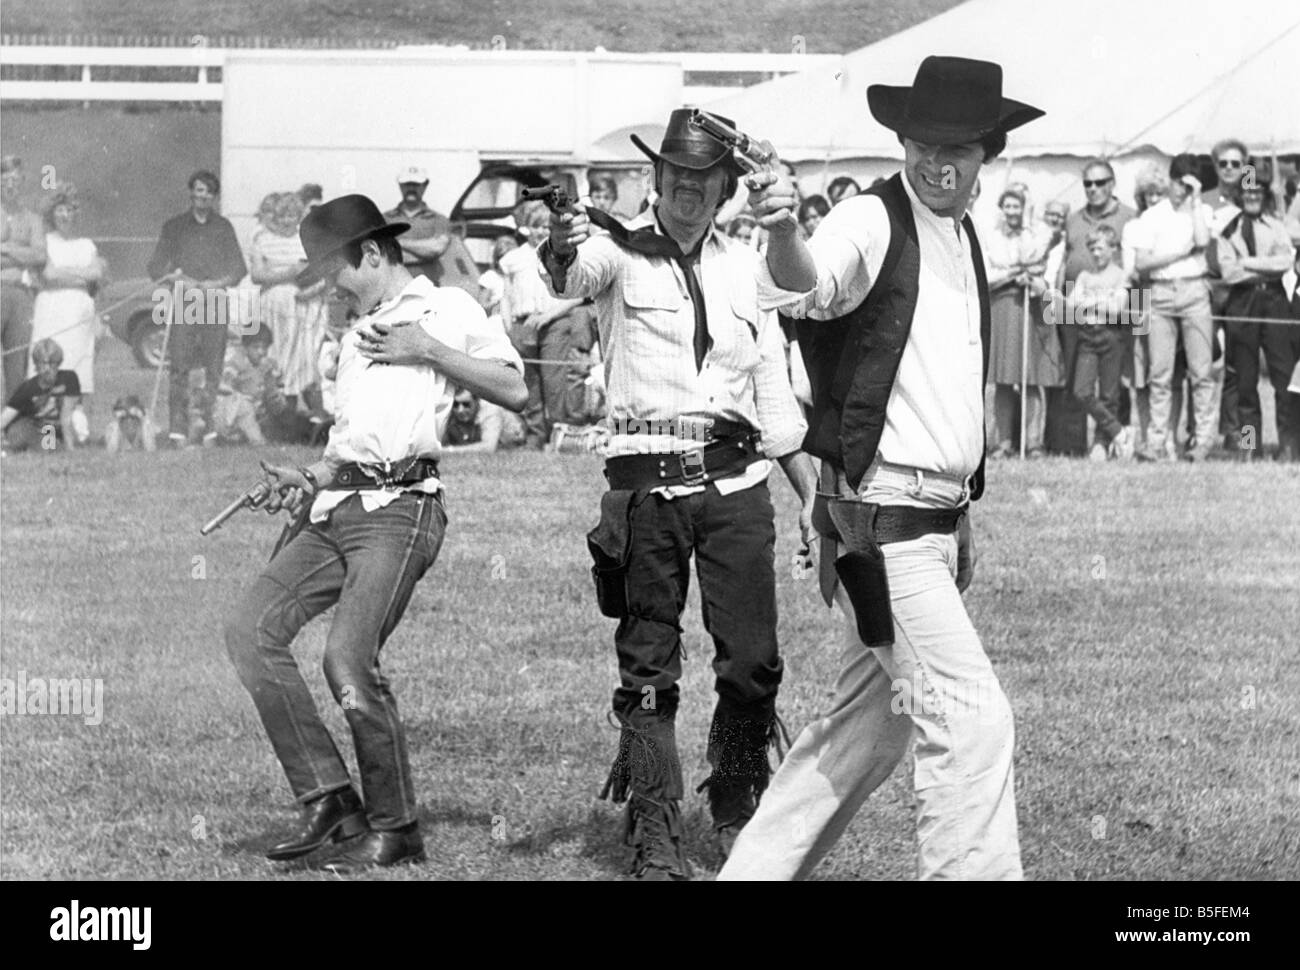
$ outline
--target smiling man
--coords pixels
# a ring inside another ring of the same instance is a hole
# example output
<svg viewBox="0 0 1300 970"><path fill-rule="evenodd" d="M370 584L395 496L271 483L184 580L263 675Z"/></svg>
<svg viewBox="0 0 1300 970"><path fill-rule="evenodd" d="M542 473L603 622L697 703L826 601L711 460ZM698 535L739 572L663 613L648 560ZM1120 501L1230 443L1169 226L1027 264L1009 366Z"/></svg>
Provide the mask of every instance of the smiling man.
<svg viewBox="0 0 1300 970"><path fill-rule="evenodd" d="M803 731L774 777L762 804L738 840L719 879L790 879L806 877L839 837L867 796L886 779L917 737L914 749L920 877L930 879L1020 879L1021 871L1014 796L1012 711L960 597L972 575L967 506L983 492L984 387L989 345L989 299L980 246L965 208L982 167L1004 149L1007 132L1040 116L1041 110L1003 97L1000 66L951 56L925 59L911 87L872 86L867 90L870 111L904 146L903 172L832 209L809 242L795 232L793 191L785 177L763 176L750 201L770 235L760 290L764 303L787 307L796 318L815 398L805 450L823 459L822 493L832 495L818 530L839 540L840 557L824 546L822 595L839 603L848 622L845 651L832 708Z"/></svg>
<svg viewBox="0 0 1300 970"><path fill-rule="evenodd" d="M410 275L395 239L407 226L388 224L370 199L354 194L330 201L307 214L299 231L309 262L299 280L303 286L323 277L358 319L342 339L337 369L334 423L321 460L304 468L264 466L272 491L267 510L311 508L301 530L279 550L227 621L225 636L230 657L254 702L304 815L301 831L268 851L271 860L291 860L347 836L365 835L326 866L338 872L423 860L414 789L401 720L388 682L379 668L379 651L400 620L416 584L437 558L446 525L438 460L456 386L517 411L526 399L521 362L501 329L489 325L482 309L465 292ZM291 654L289 645L306 621L337 604L325 644L324 675L352 733L361 782L360 797Z"/></svg>
<svg viewBox="0 0 1300 970"><path fill-rule="evenodd" d="M169 443L176 448L191 443L216 444L217 436L213 412L227 345L229 317L227 299L190 299L189 292L197 289L207 294L234 286L248 273L232 224L216 211L221 182L213 172L203 170L193 173L187 183L191 208L165 222L147 268L151 279L175 281L177 300L173 305L168 347L169 371ZM202 367L206 379L196 401L191 400L190 370ZM201 316L196 322L180 312L181 305L195 308Z"/></svg>
<svg viewBox="0 0 1300 970"><path fill-rule="evenodd" d="M801 540L810 541L815 471L799 449L806 427L789 382L778 322L758 307L755 251L715 231L714 216L736 190L740 170L726 146L688 124L689 109L673 111L658 153L633 135L633 142L653 160L658 202L626 227L594 209L551 216L549 238L538 251L548 283L557 297L594 299L605 365L611 435L600 524L588 538L598 572L598 600L603 614L620 619L614 636L622 683L613 696L621 729L619 752L604 791L618 801L626 799L625 838L634 850L632 873L641 880L687 879L680 808L684 785L674 732L683 653L680 629L694 554L706 629L714 641L717 700L706 754L713 771L698 789L707 789L713 823L725 850L751 816L771 774L766 749L776 730L775 701L783 670L776 635L773 509L766 482L773 459L779 462L804 504ZM590 239L590 219L609 232Z"/></svg>

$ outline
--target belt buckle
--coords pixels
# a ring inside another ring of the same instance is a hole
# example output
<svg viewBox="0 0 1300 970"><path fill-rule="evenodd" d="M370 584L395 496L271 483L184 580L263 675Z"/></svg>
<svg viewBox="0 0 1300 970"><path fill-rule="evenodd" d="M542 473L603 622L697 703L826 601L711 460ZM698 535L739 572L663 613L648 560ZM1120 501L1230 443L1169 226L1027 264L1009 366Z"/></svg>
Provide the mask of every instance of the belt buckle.
<svg viewBox="0 0 1300 970"><path fill-rule="evenodd" d="M708 476L704 463L704 454L702 448L680 453L678 460L684 484L691 486L703 484L707 480Z"/></svg>

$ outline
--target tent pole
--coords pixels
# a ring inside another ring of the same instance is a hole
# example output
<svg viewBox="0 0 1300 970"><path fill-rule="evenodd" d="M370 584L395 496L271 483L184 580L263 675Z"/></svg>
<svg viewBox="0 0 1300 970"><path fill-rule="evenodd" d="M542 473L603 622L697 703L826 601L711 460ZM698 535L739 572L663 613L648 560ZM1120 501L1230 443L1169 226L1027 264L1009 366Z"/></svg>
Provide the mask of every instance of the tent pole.
<svg viewBox="0 0 1300 970"><path fill-rule="evenodd" d="M1027 384L1029 348L1030 316L1030 288L1026 282L1023 293L1021 373L1020 394L1020 457L1023 461L1026 457L1027 417L1029 388Z"/></svg>

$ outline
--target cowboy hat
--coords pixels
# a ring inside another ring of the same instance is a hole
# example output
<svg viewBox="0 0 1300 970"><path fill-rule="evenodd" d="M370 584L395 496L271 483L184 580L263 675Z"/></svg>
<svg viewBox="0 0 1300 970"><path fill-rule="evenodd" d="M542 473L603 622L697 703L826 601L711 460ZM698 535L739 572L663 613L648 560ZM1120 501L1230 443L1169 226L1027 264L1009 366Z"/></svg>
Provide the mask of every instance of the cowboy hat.
<svg viewBox="0 0 1300 970"><path fill-rule="evenodd" d="M350 244L362 239L398 235L410 228L409 223L402 222L388 223L374 202L359 193L334 199L315 208L304 218L299 228L300 239L309 264L296 278L298 286L307 286L321 278L323 265L329 258Z"/></svg>
<svg viewBox="0 0 1300 970"><path fill-rule="evenodd" d="M698 171L706 170L721 162L728 162L739 175L741 170L728 146L688 122L693 109L680 107L672 112L662 140L659 153L654 151L635 133L630 135L631 141L654 162L665 161L683 168ZM719 115L714 115L725 124L734 128L734 123L729 119Z"/></svg>
<svg viewBox="0 0 1300 970"><path fill-rule="evenodd" d="M1044 115L1043 110L1002 96L1002 67L996 63L959 57L929 56L922 62L911 87L870 85L866 92L870 110L874 118L886 127L904 137L927 144L963 144L977 141L996 132L1007 132Z"/></svg>

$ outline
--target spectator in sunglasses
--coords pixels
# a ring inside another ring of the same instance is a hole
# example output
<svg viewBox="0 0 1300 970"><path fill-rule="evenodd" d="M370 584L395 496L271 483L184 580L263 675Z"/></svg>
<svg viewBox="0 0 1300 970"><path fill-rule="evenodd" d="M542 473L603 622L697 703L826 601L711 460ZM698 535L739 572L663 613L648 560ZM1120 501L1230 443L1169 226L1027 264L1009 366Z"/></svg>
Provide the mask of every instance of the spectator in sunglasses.
<svg viewBox="0 0 1300 970"><path fill-rule="evenodd" d="M444 451L465 452L477 451L488 452L497 450L502 430L502 414L500 408L486 401L481 401L467 389L461 388L454 393L451 415L443 435L442 443Z"/></svg>
<svg viewBox="0 0 1300 970"><path fill-rule="evenodd" d="M1216 187L1202 196L1210 214L1212 233L1217 237L1229 222L1240 213L1242 176L1252 167L1245 144L1237 138L1227 138L1216 143L1210 151L1218 183ZM1215 321L1216 342L1223 346L1223 356L1216 366L1223 368L1219 414L1219 428L1226 451L1235 452L1240 441L1240 420L1238 405L1238 383L1235 365L1236 355L1231 345L1233 333L1222 321ZM1220 277L1220 269L1213 261L1210 265L1211 306L1214 316L1225 315L1231 287Z"/></svg>
<svg viewBox="0 0 1300 970"><path fill-rule="evenodd" d="M1235 138L1227 138L1216 143L1210 151L1219 183L1216 188L1205 194L1203 201L1213 213L1214 227L1217 233L1240 209L1240 185L1243 174L1249 162L1249 154L1243 142Z"/></svg>
<svg viewBox="0 0 1300 970"><path fill-rule="evenodd" d="M1101 158L1092 158L1081 169L1081 179L1086 200L1085 206L1069 214L1065 222L1063 255L1057 289L1072 289L1080 273L1094 269L1086 238L1100 226L1108 226L1122 239L1125 225L1136 217L1136 212L1114 197L1115 174L1110 162ZM1087 453L1087 411L1071 391L1079 346L1078 327L1060 326L1061 358L1066 386L1048 388L1044 444L1049 453L1083 455ZM1121 404L1122 422L1127 421L1128 409ZM1123 351L1131 353L1131 343ZM1130 339L1127 327L1124 339Z"/></svg>

